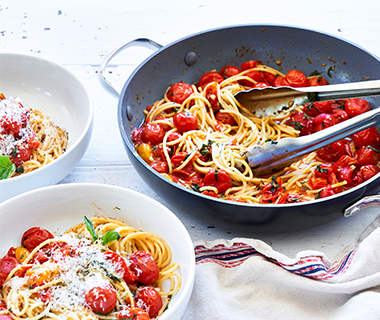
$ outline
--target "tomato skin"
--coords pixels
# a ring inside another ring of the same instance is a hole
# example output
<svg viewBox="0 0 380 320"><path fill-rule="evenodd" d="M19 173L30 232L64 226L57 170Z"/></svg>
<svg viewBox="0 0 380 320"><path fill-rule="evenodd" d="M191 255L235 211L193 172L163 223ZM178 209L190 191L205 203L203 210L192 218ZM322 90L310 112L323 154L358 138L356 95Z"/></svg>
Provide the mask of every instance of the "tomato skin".
<svg viewBox="0 0 380 320"><path fill-rule="evenodd" d="M313 123L311 119L306 115L302 112L296 112L292 113L289 119L286 123L289 126L291 126L296 129L300 131L300 136L308 135L312 133L313 129Z"/></svg>
<svg viewBox="0 0 380 320"><path fill-rule="evenodd" d="M115 308L117 301L117 295L115 289L110 285L101 286L95 287L89 290L85 294L85 299L87 304L94 312L102 314L107 314L111 312Z"/></svg>
<svg viewBox="0 0 380 320"><path fill-rule="evenodd" d="M308 81L307 77L304 75L302 71L295 70L293 69L294 70L289 70L286 75L285 78L291 87L308 87L309 84Z"/></svg>
<svg viewBox="0 0 380 320"><path fill-rule="evenodd" d="M167 161L153 161L150 165L151 167L159 173L167 173L169 172L167 163L165 162Z"/></svg>
<svg viewBox="0 0 380 320"><path fill-rule="evenodd" d="M47 230L40 227L33 227L24 232L24 233L21 240L21 245L31 252L35 248L40 244L46 240L54 238L54 236Z"/></svg>
<svg viewBox="0 0 380 320"><path fill-rule="evenodd" d="M135 145L139 145L143 143L141 136L142 134L142 130L144 129L140 128L137 128L133 130L131 134L131 138Z"/></svg>
<svg viewBox="0 0 380 320"><path fill-rule="evenodd" d="M125 307L115 314L117 319L123 319L144 320L150 320L148 313L139 308L135 307Z"/></svg>
<svg viewBox="0 0 380 320"><path fill-rule="evenodd" d="M319 102L315 102L311 103L305 105L304 110L305 113L309 116L315 117L320 114L325 113L330 113L332 112L331 103L330 101L323 101Z"/></svg>
<svg viewBox="0 0 380 320"><path fill-rule="evenodd" d="M182 165L185 159L188 155L188 153L186 152L180 152L178 153L177 153L171 157L171 162L174 167L178 167Z"/></svg>
<svg viewBox="0 0 380 320"><path fill-rule="evenodd" d="M208 72L201 76L200 80L199 78L198 86L202 88L202 90L204 89L206 85L213 82L220 83L225 79L217 72L213 71L209 72Z"/></svg>
<svg viewBox="0 0 380 320"><path fill-rule="evenodd" d="M278 202L278 204L284 204L293 203L302 202L304 201L300 198L303 197L298 193L289 193L281 196Z"/></svg>
<svg viewBox="0 0 380 320"><path fill-rule="evenodd" d="M329 83L324 77L320 76L315 76L317 77L314 77L308 80L309 86L314 86L329 85Z"/></svg>
<svg viewBox="0 0 380 320"><path fill-rule="evenodd" d="M328 185L328 181L324 178L311 177L309 180L309 182L310 186L314 189L320 189L326 187Z"/></svg>
<svg viewBox="0 0 380 320"><path fill-rule="evenodd" d="M134 273L138 275L138 282L142 283L146 285L151 285L156 282L159 276L159 269L152 256L149 252L143 251L139 251L132 254L130 258L131 263L130 267Z"/></svg>
<svg viewBox="0 0 380 320"><path fill-rule="evenodd" d="M280 76L278 78L277 76L273 84L274 87L278 87L287 86L289 87L290 85L286 79Z"/></svg>
<svg viewBox="0 0 380 320"><path fill-rule="evenodd" d="M313 132L317 132L323 130L336 124L337 124L336 118L331 115L332 114L323 113L318 115L313 119Z"/></svg>
<svg viewBox="0 0 380 320"><path fill-rule="evenodd" d="M376 127L371 127L367 129L366 129L354 134L353 137L355 147L358 149L364 146L371 146L377 149L379 149L380 145L380 135Z"/></svg>
<svg viewBox="0 0 380 320"><path fill-rule="evenodd" d="M223 193L228 190L231 186L231 179L228 175L224 170L210 169L206 174L204 178L203 183L205 186L212 186L218 189L218 193Z"/></svg>
<svg viewBox="0 0 380 320"><path fill-rule="evenodd" d="M108 260L112 262L115 266L115 268L116 272L122 275L124 280L127 284L131 284L135 283L138 279L138 276L132 272L128 266L126 261L121 255L116 252L110 251L106 251L104 254L106 260Z"/></svg>
<svg viewBox="0 0 380 320"><path fill-rule="evenodd" d="M182 111L176 114L173 119L174 124L180 133L185 132L197 129L198 121L196 117L192 114L191 113Z"/></svg>
<svg viewBox="0 0 380 320"><path fill-rule="evenodd" d="M273 74L268 72L263 72L262 74L265 81L265 83L266 83L270 86L274 86L275 81L277 77Z"/></svg>
<svg viewBox="0 0 380 320"><path fill-rule="evenodd" d="M156 145L161 143L162 142L165 135L165 132L161 125L153 122L154 123L148 123L144 126L142 130L141 137L142 141L146 143L150 142L152 145Z"/></svg>
<svg viewBox="0 0 380 320"><path fill-rule="evenodd" d="M135 300L138 307L139 306L148 313L151 318L157 317L160 310L162 306L162 299L158 292L153 288L151 287L143 287L145 288L138 290Z"/></svg>
<svg viewBox="0 0 380 320"><path fill-rule="evenodd" d="M16 258L9 256L5 255L0 261L0 271L1 273L5 273L7 275L19 264Z"/></svg>
<svg viewBox="0 0 380 320"><path fill-rule="evenodd" d="M349 146L344 141L340 140L332 143L319 149L317 152L318 157L322 159L323 160L330 162L334 162L340 159L342 156L347 154L347 148L349 148Z"/></svg>
<svg viewBox="0 0 380 320"><path fill-rule="evenodd" d="M320 198L323 198L331 196L336 194L333 189L332 189L330 185L327 186L327 187L322 190L320 194Z"/></svg>
<svg viewBox="0 0 380 320"><path fill-rule="evenodd" d="M241 64L241 71L244 71L252 68L256 68L258 65L262 65L262 62L259 60L251 60L246 62L245 62Z"/></svg>
<svg viewBox="0 0 380 320"><path fill-rule="evenodd" d="M361 175L363 181L367 181L368 180L380 172L379 168L377 166L369 164L370 165L365 165L360 168L358 175L360 174L360 177Z"/></svg>
<svg viewBox="0 0 380 320"><path fill-rule="evenodd" d="M179 82L172 85L168 91L167 96L167 98L171 101L175 103L182 104L190 95L194 93L193 88L188 84L183 82Z"/></svg>
<svg viewBox="0 0 380 320"><path fill-rule="evenodd" d="M222 68L219 72L220 75L225 79L229 78L230 77L234 76L240 73L241 72L239 68L235 66L225 65L227 66L222 67Z"/></svg>
<svg viewBox="0 0 380 320"><path fill-rule="evenodd" d="M361 148L357 150L355 154L355 158L359 164L360 165L365 165L369 164L376 165L379 161L380 159L379 150L376 149L372 147L361 147Z"/></svg>
<svg viewBox="0 0 380 320"><path fill-rule="evenodd" d="M363 113L370 111L370 106L367 100L356 98L351 98L353 99L348 99L346 103L345 104L345 110L347 113L349 117L354 117Z"/></svg>
<svg viewBox="0 0 380 320"><path fill-rule="evenodd" d="M228 125L235 126L237 124L235 120L231 114L224 112L218 112L215 116L216 120L217 120L223 123Z"/></svg>
<svg viewBox="0 0 380 320"><path fill-rule="evenodd" d="M249 80L241 80L240 82L242 85L249 86L251 87L255 85L255 83L263 82L265 81L261 72L259 71L248 71L244 76L251 78L251 79L256 82L253 82Z"/></svg>
<svg viewBox="0 0 380 320"><path fill-rule="evenodd" d="M346 111L341 109L333 109L332 111L332 115L334 116L338 123L345 121L349 119L349 117Z"/></svg>

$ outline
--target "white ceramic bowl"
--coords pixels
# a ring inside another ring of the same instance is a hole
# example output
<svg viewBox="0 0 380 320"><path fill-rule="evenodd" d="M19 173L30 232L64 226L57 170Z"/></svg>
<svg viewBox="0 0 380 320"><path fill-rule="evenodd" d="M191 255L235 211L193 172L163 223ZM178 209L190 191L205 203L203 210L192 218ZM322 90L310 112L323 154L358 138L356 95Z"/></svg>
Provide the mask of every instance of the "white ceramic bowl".
<svg viewBox="0 0 380 320"><path fill-rule="evenodd" d="M79 80L70 72L61 66L47 60L27 55L0 53L0 93L4 93L7 98L11 96L21 98L26 106L41 110L47 116L57 125L67 130L69 134L69 143L66 152L60 157L44 167L20 176L0 181L0 202L23 192L57 183L69 173L83 157L91 138L93 122L93 108L85 88Z"/></svg>
<svg viewBox="0 0 380 320"><path fill-rule="evenodd" d="M41 188L19 195L0 204L0 258L4 255L10 247L19 245L23 232L34 226L44 227L50 231L62 232L76 224L83 222L83 215L90 217L96 214L116 218L136 228L156 234L165 240L172 250L172 261L178 262L180 266L180 274L183 282L180 291L173 295L173 299L159 320L180 319L188 303L193 288L195 269L195 257L191 239L186 229L179 219L168 209L156 201L144 195L124 188L101 184L73 183L75 184L63 184Z"/></svg>

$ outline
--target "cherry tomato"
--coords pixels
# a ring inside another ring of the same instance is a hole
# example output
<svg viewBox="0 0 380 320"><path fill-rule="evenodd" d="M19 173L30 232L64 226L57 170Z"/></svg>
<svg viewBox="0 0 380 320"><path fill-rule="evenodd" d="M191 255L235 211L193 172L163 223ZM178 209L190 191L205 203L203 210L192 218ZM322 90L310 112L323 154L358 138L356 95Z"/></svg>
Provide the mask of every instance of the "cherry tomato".
<svg viewBox="0 0 380 320"><path fill-rule="evenodd" d="M157 160L161 161L166 159L164 152L164 149L162 144L155 146L152 148L152 155L155 160ZM166 149L167 153L170 155L171 150L170 147L167 146Z"/></svg>
<svg viewBox="0 0 380 320"><path fill-rule="evenodd" d="M291 87L308 87L309 84L308 81L307 77L304 75L302 71L294 70L289 70L285 77L285 78Z"/></svg>
<svg viewBox="0 0 380 320"><path fill-rule="evenodd" d="M318 115L313 119L313 132L317 132L323 130L336 124L337 122L336 118L331 115L332 114L323 113Z"/></svg>
<svg viewBox="0 0 380 320"><path fill-rule="evenodd" d="M280 76L278 78L277 76L274 82L273 86L276 87L288 86L289 87L290 85L286 79L284 77Z"/></svg>
<svg viewBox="0 0 380 320"><path fill-rule="evenodd" d="M331 196L337 194L334 192L334 188L333 190L329 184L327 187L323 189L320 193L320 198L323 198Z"/></svg>
<svg viewBox="0 0 380 320"><path fill-rule="evenodd" d="M265 81L261 72L259 71L248 71L244 76L248 77L255 81L256 82L253 82L249 80L241 80L240 82L242 85L249 86L251 87L255 85L255 83L263 82Z"/></svg>
<svg viewBox="0 0 380 320"><path fill-rule="evenodd" d="M25 144L23 144L17 146L15 151L16 155L14 158L14 150L10 155L10 159L17 167L23 164L23 162L28 161L31 157L31 151L29 147Z"/></svg>
<svg viewBox="0 0 380 320"><path fill-rule="evenodd" d="M370 106L367 100L356 98L351 98L353 99L348 99L348 100L345 105L345 110L349 116L350 117L354 117L361 114L366 112L370 110Z"/></svg>
<svg viewBox="0 0 380 320"><path fill-rule="evenodd" d="M329 83L324 77L320 76L315 76L317 77L312 77L312 78L308 80L309 86L314 86L329 85Z"/></svg>
<svg viewBox="0 0 380 320"><path fill-rule="evenodd" d="M218 194L215 192L210 190L206 190L202 192L202 194L212 197L218 198Z"/></svg>
<svg viewBox="0 0 380 320"><path fill-rule="evenodd" d="M334 162L338 160L344 155L348 154L346 149L350 147L348 145L344 140L340 140L332 143L318 150L317 153L318 157L322 159L323 160L330 162Z"/></svg>
<svg viewBox="0 0 380 320"><path fill-rule="evenodd" d="M167 140L167 142L171 142L179 139L183 136L180 133L176 132L172 132L168 135ZM179 144L180 143L172 145L172 147L175 151Z"/></svg>
<svg viewBox="0 0 380 320"><path fill-rule="evenodd" d="M263 188L261 191L264 204L265 203L274 203L277 198L284 190L282 186L282 181L281 177L277 178L273 176L271 182L267 183Z"/></svg>
<svg viewBox="0 0 380 320"><path fill-rule="evenodd" d="M178 167L182 165L185 159L188 155L188 153L186 152L180 152L178 153L177 153L171 157L171 162L174 167Z"/></svg>
<svg viewBox="0 0 380 320"><path fill-rule="evenodd" d="M24 232L24 233L22 237L21 244L23 246L28 250L31 252L32 251L39 245L46 240L54 238L54 236L47 230L40 227L33 227Z"/></svg>
<svg viewBox="0 0 380 320"><path fill-rule="evenodd" d="M287 123L287 125L291 126L295 129L300 131L300 136L303 136L311 134L313 129L313 123L312 121L305 113L301 112L295 112L291 114L289 120L285 123Z"/></svg>
<svg viewBox="0 0 380 320"><path fill-rule="evenodd" d="M148 123L144 126L142 130L141 137L142 141L146 143L150 142L152 145L156 145L161 143L162 142L165 135L165 132L161 125L153 122L154 123Z"/></svg>
<svg viewBox="0 0 380 320"><path fill-rule="evenodd" d="M324 178L320 178L312 177L309 180L309 182L310 186L314 189L320 189L326 187L328 185L328 181Z"/></svg>
<svg viewBox="0 0 380 320"><path fill-rule="evenodd" d="M40 143L36 137L35 135L31 135L28 139L27 141L27 145L28 145L30 149L38 149L40 147Z"/></svg>
<svg viewBox="0 0 380 320"><path fill-rule="evenodd" d="M323 178L327 180L330 184L333 184L339 181L336 180L337 168L334 164L330 164L326 163L327 164L321 164L317 166L314 172L314 176L317 178Z"/></svg>
<svg viewBox="0 0 380 320"><path fill-rule="evenodd" d="M379 168L377 166L369 164L370 165L365 165L360 168L358 175L360 174L361 176L363 181L367 181L368 180L380 172Z"/></svg>
<svg viewBox="0 0 380 320"><path fill-rule="evenodd" d="M168 166L166 162L167 161L153 161L150 165L151 167L159 173L168 173Z"/></svg>
<svg viewBox="0 0 380 320"><path fill-rule="evenodd" d="M225 65L219 72L219 74L225 79L236 75L240 73L241 72L239 68L235 66Z"/></svg>
<svg viewBox="0 0 380 320"><path fill-rule="evenodd" d="M117 319L123 319L144 320L150 320L148 313L139 308L135 307L125 307L116 313L115 314Z"/></svg>
<svg viewBox="0 0 380 320"><path fill-rule="evenodd" d="M145 287L143 288L138 290L135 299L137 306L139 306L148 313L151 318L153 318L157 317L159 312L162 307L162 299L158 292L153 288L151 287Z"/></svg>
<svg viewBox="0 0 380 320"><path fill-rule="evenodd" d="M103 314L107 314L111 312L115 308L117 301L117 295L115 289L110 285L104 285L102 286L98 286L91 289L85 293L85 300L90 309L97 313Z"/></svg>
<svg viewBox="0 0 380 320"><path fill-rule="evenodd" d="M336 119L338 124L339 123L345 121L349 119L349 117L346 111L341 109L334 109L332 110L332 114Z"/></svg>
<svg viewBox="0 0 380 320"><path fill-rule="evenodd" d="M199 80L198 84L202 89L203 90L206 85L213 82L220 83L225 79L217 72L213 71L210 72L208 72L201 76L200 80Z"/></svg>
<svg viewBox="0 0 380 320"><path fill-rule="evenodd" d="M8 115L4 115L0 120L0 124L3 129L7 132L11 134L15 137L17 138L23 126L23 122L19 116Z"/></svg>
<svg viewBox="0 0 380 320"><path fill-rule="evenodd" d="M156 282L159 276L159 269L152 256L149 252L143 251L139 251L132 254L130 258L131 263L130 267L134 272L134 273L138 275L138 282L142 283L146 285L151 285Z"/></svg>
<svg viewBox="0 0 380 320"><path fill-rule="evenodd" d="M265 82L259 82L255 84L254 83L253 88L263 88L270 87L270 85L269 85Z"/></svg>
<svg viewBox="0 0 380 320"><path fill-rule="evenodd" d="M137 128L133 130L131 134L131 137L132 141L136 144L134 145L139 145L143 143L141 136L142 135L142 131L143 129L141 128Z"/></svg>
<svg viewBox="0 0 380 320"><path fill-rule="evenodd" d="M131 270L128 266L126 260L119 254L115 252L111 251L107 251L104 253L105 259L110 261L114 264L116 272L122 276L124 280L127 284L131 284L135 283L138 279L138 276L134 273Z"/></svg>
<svg viewBox="0 0 380 320"><path fill-rule="evenodd" d="M379 149L380 145L380 135L376 127L371 127L369 128L354 134L353 136L354 144L357 149L364 146L371 146L377 149Z"/></svg>
<svg viewBox="0 0 380 320"><path fill-rule="evenodd" d="M380 159L379 150L376 149L370 146L366 147L362 147L356 151L355 156L355 158L359 164L360 165L365 165L369 164L376 165L379 161Z"/></svg>
<svg viewBox="0 0 380 320"><path fill-rule="evenodd" d="M1 272L7 275L19 264L16 258L9 256L5 255L0 261L0 272Z"/></svg>
<svg viewBox="0 0 380 320"><path fill-rule="evenodd" d="M190 95L194 93L193 88L188 84L183 82L179 82L172 85L168 91L167 96L169 100L175 103L182 104Z"/></svg>
<svg viewBox="0 0 380 320"><path fill-rule="evenodd" d="M251 60L247 62L241 64L241 71L244 71L252 68L256 68L258 65L262 65L262 62L259 60Z"/></svg>
<svg viewBox="0 0 380 320"><path fill-rule="evenodd" d="M356 165L357 163L357 162L354 158L347 155L343 155L339 160L334 163L335 167L338 168L342 166L349 166Z"/></svg>
<svg viewBox="0 0 380 320"><path fill-rule="evenodd" d="M278 203L279 204L295 203L299 202L303 202L302 197L302 195L298 193L287 193L289 194L282 195L279 200Z"/></svg>
<svg viewBox="0 0 380 320"><path fill-rule="evenodd" d="M188 112L184 111L176 114L173 119L174 124L180 133L181 132L185 132L193 130L196 130L198 122L197 118L192 114Z"/></svg>
<svg viewBox="0 0 380 320"><path fill-rule="evenodd" d="M357 161L353 158L346 155L340 158L334 165L336 166L337 170L337 179L342 182L345 181L347 182L346 186L352 186L353 184L352 178L353 178L354 171L356 167Z"/></svg>
<svg viewBox="0 0 380 320"><path fill-rule="evenodd" d="M212 186L218 189L218 193L223 193L228 189L231 187L231 179L228 175L224 170L212 169L211 168L206 174L204 178L203 183L205 186Z"/></svg>
<svg viewBox="0 0 380 320"><path fill-rule="evenodd" d="M325 113L330 113L332 112L331 103L330 101L322 101L320 102L315 102L307 104L304 107L304 112L308 115L314 117L320 114Z"/></svg>
<svg viewBox="0 0 380 320"><path fill-rule="evenodd" d="M195 171L191 173L189 178L189 182L194 185L200 185L202 182L204 178L204 174L200 172L193 170Z"/></svg>
<svg viewBox="0 0 380 320"><path fill-rule="evenodd" d="M270 86L274 86L275 81L277 77L273 74L268 72L263 72L262 74L265 81L265 83L266 83Z"/></svg>
<svg viewBox="0 0 380 320"><path fill-rule="evenodd" d="M218 112L215 116L216 120L217 120L223 123L223 124L227 124L233 126L235 126L237 124L235 120L231 114L224 112Z"/></svg>

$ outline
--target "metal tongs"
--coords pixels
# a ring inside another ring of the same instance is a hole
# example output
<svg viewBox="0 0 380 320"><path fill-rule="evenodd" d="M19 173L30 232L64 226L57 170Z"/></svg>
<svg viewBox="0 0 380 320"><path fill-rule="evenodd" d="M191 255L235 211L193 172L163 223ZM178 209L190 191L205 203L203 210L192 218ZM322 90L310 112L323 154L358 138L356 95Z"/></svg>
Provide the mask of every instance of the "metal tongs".
<svg viewBox="0 0 380 320"><path fill-rule="evenodd" d="M297 161L309 153L336 141L380 123L380 107L313 134L296 138L283 138L276 142L272 141L261 145L254 146L248 150L248 161L255 175L260 176L272 174ZM291 110L298 106L310 102L334 100L372 96L380 95L380 80L366 81L358 83L353 83L324 86L297 88L296 89L287 87L256 89L242 91L235 95L236 99L242 104L244 108L257 115L265 116L278 113L282 110Z"/></svg>

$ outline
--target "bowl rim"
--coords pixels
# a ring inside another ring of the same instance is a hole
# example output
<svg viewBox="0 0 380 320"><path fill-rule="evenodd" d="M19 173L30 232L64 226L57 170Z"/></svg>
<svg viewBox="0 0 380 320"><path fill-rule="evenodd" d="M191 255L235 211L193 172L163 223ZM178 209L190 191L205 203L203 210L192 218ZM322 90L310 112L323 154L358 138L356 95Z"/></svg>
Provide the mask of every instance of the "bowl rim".
<svg viewBox="0 0 380 320"><path fill-rule="evenodd" d="M88 102L88 116L84 127L81 133L77 139L73 144L70 144L66 151L59 157L55 160L47 164L42 167L22 175L14 177L8 179L0 180L0 185L10 181L20 180L26 177L32 177L39 174L39 172L47 170L46 168L49 168L59 160L68 158L81 143L84 139L88 133L92 131L93 122L94 120L94 108L92 100L86 88L80 79L73 73L62 65L47 59L28 54L12 53L0 53L0 59L5 56L18 57L25 57L32 60L39 61L45 64L49 64L59 68L62 71L67 73L72 79L76 81L85 95L85 97Z"/></svg>

